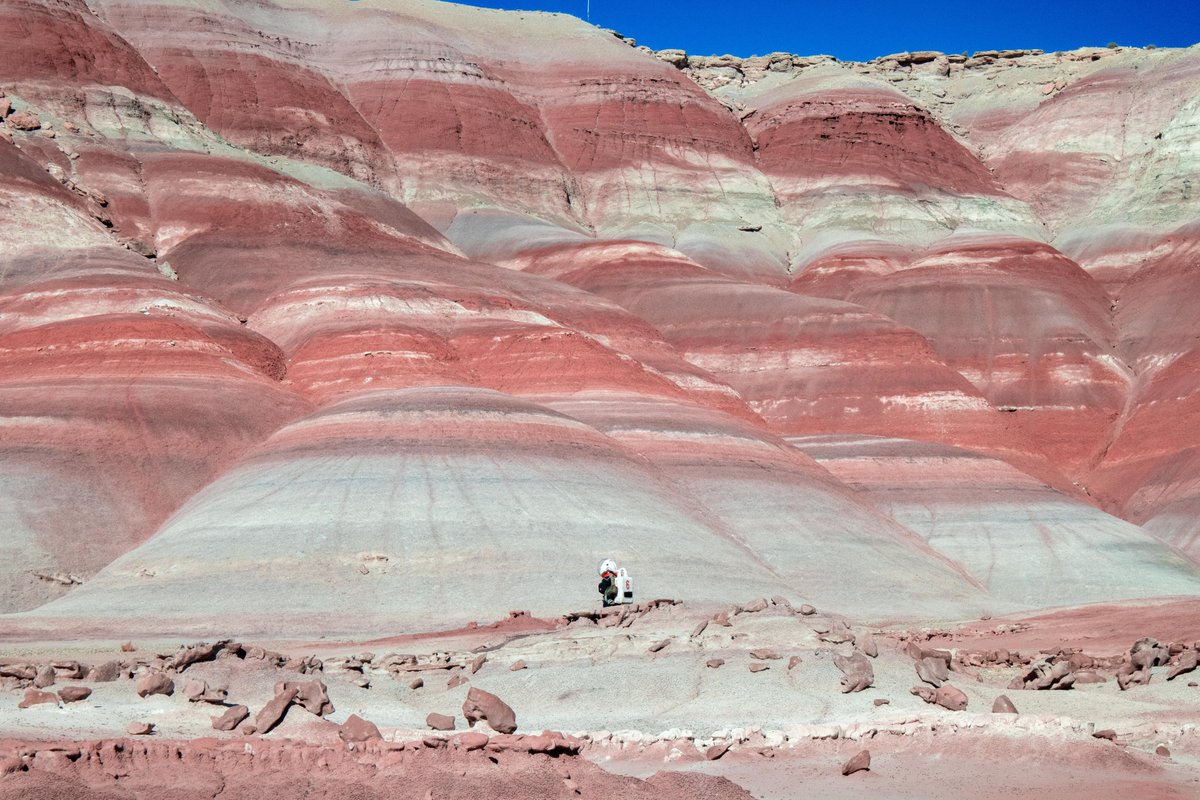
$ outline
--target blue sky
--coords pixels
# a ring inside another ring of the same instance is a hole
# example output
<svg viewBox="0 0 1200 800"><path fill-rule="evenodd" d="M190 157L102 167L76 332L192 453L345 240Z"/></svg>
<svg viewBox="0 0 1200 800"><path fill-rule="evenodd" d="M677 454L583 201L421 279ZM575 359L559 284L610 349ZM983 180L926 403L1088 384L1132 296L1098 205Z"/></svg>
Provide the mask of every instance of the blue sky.
<svg viewBox="0 0 1200 800"><path fill-rule="evenodd" d="M735 0L591 0L591 23L617 31L655 49L673 47L699 54L760 55L777 50L801 54L830 54L844 60L864 60L904 50L936 50L952 53L992 49L1039 48L1049 52L1116 42L1123 45L1189 46L1200 41L1200 0L1109 0L1049 2L1006 0L987 2L919 0L758 0L752 3ZM586 19L588 0L467 0L470 5L512 9L560 11Z"/></svg>

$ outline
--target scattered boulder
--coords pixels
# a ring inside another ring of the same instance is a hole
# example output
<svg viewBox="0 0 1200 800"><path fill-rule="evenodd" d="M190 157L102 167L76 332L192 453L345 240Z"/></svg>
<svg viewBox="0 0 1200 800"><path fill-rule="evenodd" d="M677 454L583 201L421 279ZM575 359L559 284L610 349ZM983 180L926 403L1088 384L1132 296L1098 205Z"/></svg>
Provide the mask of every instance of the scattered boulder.
<svg viewBox="0 0 1200 800"><path fill-rule="evenodd" d="M137 694L142 698L152 695L173 695L175 688L174 681L162 672L152 672L144 675L138 680L136 687Z"/></svg>
<svg viewBox="0 0 1200 800"><path fill-rule="evenodd" d="M18 705L18 709L25 709L35 705L44 704L53 704L58 707L59 702L59 698L56 694L32 688L26 690L23 699Z"/></svg>
<svg viewBox="0 0 1200 800"><path fill-rule="evenodd" d="M1145 637L1136 641L1130 650L1131 661L1136 668L1140 669L1163 665L1167 663L1170 657L1169 648L1156 640L1149 637Z"/></svg>
<svg viewBox="0 0 1200 800"><path fill-rule="evenodd" d="M1115 730L1111 729L1105 729L1093 732L1093 738L1103 739L1116 742L1117 736Z"/></svg>
<svg viewBox="0 0 1200 800"><path fill-rule="evenodd" d="M338 736L345 742L362 742L374 739L382 739L382 735L378 728L375 724L351 713L346 721L338 728Z"/></svg>
<svg viewBox="0 0 1200 800"><path fill-rule="evenodd" d="M249 717L249 710L247 706L243 705L236 705L227 709L222 715L212 718L212 726L215 730L224 731L231 731L235 729Z"/></svg>
<svg viewBox="0 0 1200 800"><path fill-rule="evenodd" d="M1149 666L1138 668L1131 662L1125 664L1117 671L1116 676L1118 687L1123 691L1132 686L1141 685L1146 685L1150 682L1151 676L1151 670Z"/></svg>
<svg viewBox="0 0 1200 800"><path fill-rule="evenodd" d="M844 764L842 768L842 775L847 776L860 771L869 770L871 759L869 750L863 749Z"/></svg>
<svg viewBox="0 0 1200 800"><path fill-rule="evenodd" d="M877 698L873 700L873 705L877 707L890 704L890 700L885 698Z"/></svg>
<svg viewBox="0 0 1200 800"><path fill-rule="evenodd" d="M810 616L816 613L816 608L809 604L802 604L799 609L799 613L804 616Z"/></svg>
<svg viewBox="0 0 1200 800"><path fill-rule="evenodd" d="M718 658L714 658L706 661L704 665L708 668L716 669L724 665L725 662L724 659Z"/></svg>
<svg viewBox="0 0 1200 800"><path fill-rule="evenodd" d="M1172 680L1182 674L1189 673L1197 669L1200 664L1200 651L1194 647L1186 650L1181 654L1177 663L1168 673L1166 677L1168 681Z"/></svg>
<svg viewBox="0 0 1200 800"><path fill-rule="evenodd" d="M293 684L284 688L276 687L277 694L257 713L253 724L258 733L265 734L275 727L284 717L288 708L297 696L300 690Z"/></svg>
<svg viewBox="0 0 1200 800"><path fill-rule="evenodd" d="M770 669L767 664L757 662L755 663L751 663L748 668L751 673L756 673Z"/></svg>
<svg viewBox="0 0 1200 800"><path fill-rule="evenodd" d="M862 653L871 658L876 658L878 655L878 647L871 634L865 633L858 637L857 644Z"/></svg>
<svg viewBox="0 0 1200 800"><path fill-rule="evenodd" d="M1018 712L1011 700L1005 695L999 695L993 703L992 713L998 713L1017 714Z"/></svg>
<svg viewBox="0 0 1200 800"><path fill-rule="evenodd" d="M909 692L920 697L927 703L939 705L953 711L965 710L968 704L968 699L963 692L950 684L944 684L936 689L922 685L913 687Z"/></svg>
<svg viewBox="0 0 1200 800"><path fill-rule="evenodd" d="M418 677L409 684L410 689L416 690L421 688L425 685L423 679Z"/></svg>
<svg viewBox="0 0 1200 800"><path fill-rule="evenodd" d="M55 683L56 677L55 670L50 665L45 665L38 670L35 676L33 685L37 688L41 689L51 686Z"/></svg>
<svg viewBox="0 0 1200 800"><path fill-rule="evenodd" d="M1013 689L1040 690L1062 690L1069 689L1076 683L1076 676L1069 659L1064 659L1060 656L1050 656L1032 664L1022 673L1013 679L1008 688Z"/></svg>
<svg viewBox="0 0 1200 800"><path fill-rule="evenodd" d="M215 704L222 704L226 701L228 693L225 689L210 688L205 681L196 679L188 679L184 685L183 692L189 702L205 702Z"/></svg>
<svg viewBox="0 0 1200 800"><path fill-rule="evenodd" d="M949 679L949 675L947 665L942 659L930 657L924 657L915 663L916 672L920 679L936 688L940 686Z"/></svg>
<svg viewBox="0 0 1200 800"><path fill-rule="evenodd" d="M155 727L154 723L145 722L131 722L127 728L127 734L134 736L152 735Z"/></svg>
<svg viewBox="0 0 1200 800"><path fill-rule="evenodd" d="M327 688L319 679L305 682L281 682L276 684L275 689L277 696L289 689L296 689L294 702L313 714L322 717L334 712L334 707L330 701Z"/></svg>
<svg viewBox="0 0 1200 800"><path fill-rule="evenodd" d="M460 747L468 751L471 751L483 749L489 742L489 737L481 732L469 731L455 735L452 739Z"/></svg>
<svg viewBox="0 0 1200 800"><path fill-rule="evenodd" d="M857 651L847 657L835 656L833 660L834 664L843 674L841 681L842 693L858 692L870 687L874 681L873 667L867 657Z"/></svg>
<svg viewBox="0 0 1200 800"><path fill-rule="evenodd" d="M763 611L769 606L769 601L765 598L758 598L745 606L743 610L747 613L757 613Z"/></svg>
<svg viewBox="0 0 1200 800"><path fill-rule="evenodd" d="M1169 749L1163 745L1158 745L1155 750L1156 755L1169 758L1171 754Z"/></svg>
<svg viewBox="0 0 1200 800"><path fill-rule="evenodd" d="M26 131L33 131L41 128L41 122L38 116L27 110L23 110L15 113L8 117L6 121L9 126L17 130Z"/></svg>
<svg viewBox="0 0 1200 800"><path fill-rule="evenodd" d="M698 623L691 633L689 638L694 638L700 636L706 629L709 623L709 620L703 620L699 623Z"/></svg>
<svg viewBox="0 0 1200 800"><path fill-rule="evenodd" d="M471 662L470 669L471 674L474 674L478 672L487 660L486 654L480 654Z"/></svg>
<svg viewBox="0 0 1200 800"><path fill-rule="evenodd" d="M0 678L14 678L20 680L27 680L31 681L37 676L37 668L31 665L19 664L0 664Z"/></svg>
<svg viewBox="0 0 1200 800"><path fill-rule="evenodd" d="M64 703L69 703L78 702L88 698L93 693L90 688L83 686L68 686L58 690L58 695Z"/></svg>
<svg viewBox="0 0 1200 800"><path fill-rule="evenodd" d="M518 671L526 669L527 665L525 661L519 659L510 666L510 671Z"/></svg>
<svg viewBox="0 0 1200 800"><path fill-rule="evenodd" d="M455 674L447 681L447 688L453 689L469 682L468 679L461 675Z"/></svg>
<svg viewBox="0 0 1200 800"><path fill-rule="evenodd" d="M655 653L660 651L667 647L670 643L670 639L664 639L653 644L648 648L648 652Z"/></svg>
<svg viewBox="0 0 1200 800"><path fill-rule="evenodd" d="M752 658L760 660L778 660L782 658L775 650L763 648L765 649L759 649L751 650L750 654Z"/></svg>
<svg viewBox="0 0 1200 800"><path fill-rule="evenodd" d="M117 680L121 675L124 669L123 665L119 662L115 661L110 661L99 665L93 666L87 676L87 679L92 682L112 682Z"/></svg>
<svg viewBox="0 0 1200 800"><path fill-rule="evenodd" d="M802 663L802 659L798 656L790 656L787 667L789 671L798 665Z"/></svg>
<svg viewBox="0 0 1200 800"><path fill-rule="evenodd" d="M173 661L173 665L176 670L181 672L191 665L200 662L214 660L219 652L229 644L231 640L224 640L211 644L200 642L184 647L177 653Z"/></svg>
<svg viewBox="0 0 1200 800"><path fill-rule="evenodd" d="M729 742L721 742L710 746L705 752L705 759L712 761L718 760L727 753L731 745Z"/></svg>
<svg viewBox="0 0 1200 800"><path fill-rule="evenodd" d="M427 714L426 723L431 730L440 731L450 731L455 730L456 725L454 716L436 713Z"/></svg>
<svg viewBox="0 0 1200 800"><path fill-rule="evenodd" d="M513 733L517 727L515 713L512 708L495 695L473 686L469 691L467 697L462 706L462 712L469 726L473 727L475 723L480 720L486 721L492 729L505 734Z"/></svg>

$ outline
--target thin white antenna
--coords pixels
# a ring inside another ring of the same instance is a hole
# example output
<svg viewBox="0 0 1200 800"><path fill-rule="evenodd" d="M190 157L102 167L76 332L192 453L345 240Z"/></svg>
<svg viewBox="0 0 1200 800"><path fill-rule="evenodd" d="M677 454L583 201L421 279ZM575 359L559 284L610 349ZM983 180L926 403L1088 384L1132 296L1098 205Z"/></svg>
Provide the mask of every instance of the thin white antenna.
<svg viewBox="0 0 1200 800"><path fill-rule="evenodd" d="M587 12L586 10L587 19L590 23L590 0L587 0Z"/></svg>

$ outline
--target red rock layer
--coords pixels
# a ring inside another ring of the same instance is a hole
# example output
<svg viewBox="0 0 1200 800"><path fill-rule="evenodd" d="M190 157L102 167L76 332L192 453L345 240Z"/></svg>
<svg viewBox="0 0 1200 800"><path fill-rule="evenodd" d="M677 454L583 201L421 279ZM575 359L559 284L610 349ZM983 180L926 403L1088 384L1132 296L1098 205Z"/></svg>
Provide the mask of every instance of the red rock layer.
<svg viewBox="0 0 1200 800"><path fill-rule="evenodd" d="M757 111L744 122L755 141L762 169L775 180L788 179L815 187L855 178L896 191L915 191L919 187L965 194L1000 194L1000 188L985 166L956 141L925 111L900 94L882 89L852 89L798 93L791 87L760 99Z"/></svg>
<svg viewBox="0 0 1200 800"><path fill-rule="evenodd" d="M15 510L6 525L15 539L6 541L5 580L0 602L6 610L29 608L65 590L147 538L170 513L247 448L305 408L304 403L279 386L284 361L276 346L194 297L180 294L167 279L126 278L122 283L103 273L23 285L11 294L0 295L0 431L0 455L7 473L21 478L3 485L4 504Z"/></svg>
<svg viewBox="0 0 1200 800"><path fill-rule="evenodd" d="M0 28L6 32L6 45L0 53L0 72L8 83L48 84L49 93L61 92L65 85L94 84L121 86L138 93L164 100L173 99L170 92L138 52L110 28L99 21L83 0L8 0L0 10Z"/></svg>
<svg viewBox="0 0 1200 800"><path fill-rule="evenodd" d="M1200 526L1196 522L1200 501L1200 398L1195 389L1200 370L1200 350L1194 350L1173 359L1169 365L1157 371L1141 392L1102 461L1088 479L1093 490L1116 501L1126 515L1200 563Z"/></svg>
<svg viewBox="0 0 1200 800"><path fill-rule="evenodd" d="M938 244L899 271L858 280L845 298L920 332L946 364L969 379L995 407L1014 413L1015 422L1053 463L1075 473L1089 465L1102 447L1105 434L1122 407L1131 376L1115 356L1116 336L1107 295L1086 272L1048 245L1012 237L954 236Z"/></svg>
<svg viewBox="0 0 1200 800"><path fill-rule="evenodd" d="M660 773L643 780L611 773L581 757L537 754L515 750L479 749L469 751L455 743L434 749L419 742L401 743L372 740L349 748L344 744L304 744L258 740L227 743L114 740L72 743L0 742L7 765L10 753L29 753L31 767L0 777L0 800L37 797L70 797L76 800L106 800L118 796L152 799L176 797L252 800L266 795L324 797L340 796L376 800L401 796L466 797L503 796L518 800L564 796L619 796L633 800L684 800L700 796L712 800L748 800L751 796L726 778L694 773Z"/></svg>
<svg viewBox="0 0 1200 800"><path fill-rule="evenodd" d="M731 385L775 431L790 434L848 431L933 440L1001 454L1060 486L1066 483L1013 422L1001 415L962 375L946 366L921 335L859 305L803 296L758 285L735 282L693 264L680 254L646 245L612 243L578 247L564 246L536 251L513 263L604 296L652 323L688 360Z"/></svg>

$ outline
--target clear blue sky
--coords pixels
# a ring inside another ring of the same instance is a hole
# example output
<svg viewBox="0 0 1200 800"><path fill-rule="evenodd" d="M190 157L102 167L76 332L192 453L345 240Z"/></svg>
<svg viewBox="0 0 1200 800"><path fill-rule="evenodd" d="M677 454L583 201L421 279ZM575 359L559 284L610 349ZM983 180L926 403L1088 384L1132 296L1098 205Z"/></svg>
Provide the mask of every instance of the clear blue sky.
<svg viewBox="0 0 1200 800"><path fill-rule="evenodd" d="M933 0L762 0L753 3L740 0L591 0L590 22L600 27L611 28L654 49L677 48L698 54L760 55L777 50L801 54L829 54L844 60L864 60L904 50L937 50L950 53L993 49L1038 48L1048 52L1115 43L1130 46L1184 47L1200 42L1200 0L1129 0L1061 1L999 0L984 2ZM556 11L586 18L588 0L467 0L468 4L495 8Z"/></svg>

